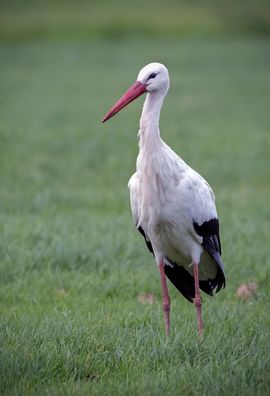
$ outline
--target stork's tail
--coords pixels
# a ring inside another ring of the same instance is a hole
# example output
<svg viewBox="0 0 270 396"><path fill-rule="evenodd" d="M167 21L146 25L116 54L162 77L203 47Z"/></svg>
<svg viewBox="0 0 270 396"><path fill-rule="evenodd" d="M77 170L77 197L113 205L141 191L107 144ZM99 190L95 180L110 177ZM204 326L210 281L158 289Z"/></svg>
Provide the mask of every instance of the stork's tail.
<svg viewBox="0 0 270 396"><path fill-rule="evenodd" d="M195 295L195 291L194 278L184 267L177 264L167 259L171 265L165 265L165 273L167 277L171 282L182 294L185 298L191 302L193 302ZM212 280L210 279L206 281L199 281L200 289L209 295L213 296L215 288L217 293L223 285L224 286L222 278L222 285L220 284L222 276L219 272L221 272L218 268L218 272L216 278Z"/></svg>

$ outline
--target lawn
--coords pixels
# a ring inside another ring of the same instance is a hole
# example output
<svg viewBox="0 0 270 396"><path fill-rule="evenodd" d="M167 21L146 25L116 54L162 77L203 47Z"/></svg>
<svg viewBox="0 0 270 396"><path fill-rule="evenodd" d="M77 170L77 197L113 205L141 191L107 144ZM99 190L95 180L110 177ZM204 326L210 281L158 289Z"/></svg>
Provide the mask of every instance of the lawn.
<svg viewBox="0 0 270 396"><path fill-rule="evenodd" d="M269 181L270 135L270 53L269 38L261 34L224 34L223 29L217 34L186 34L167 30L168 36L149 34L110 39L96 31L66 38L59 33L39 34L30 29L26 35L24 22L18 27L25 32L20 38L17 29L0 28L0 275L0 393L7 395L270 395L270 270L269 249L270 191ZM158 269L133 225L129 207L127 183L135 168L138 124L143 99L138 100L106 124L101 124L102 116L136 78L139 68L154 60L167 64L171 78L171 87L162 111L161 132L163 139L194 168L207 179L215 191L220 218L223 255L227 276L227 288L213 298L204 295L203 313L206 333L203 341L197 340L195 308L170 286L172 302L172 333L170 339L165 339ZM258 284L257 293L247 299L236 298L238 286L251 282ZM143 293L152 293L155 298L154 304L141 304L137 298ZM16 20L17 7L14 12L6 11L7 20Z"/></svg>

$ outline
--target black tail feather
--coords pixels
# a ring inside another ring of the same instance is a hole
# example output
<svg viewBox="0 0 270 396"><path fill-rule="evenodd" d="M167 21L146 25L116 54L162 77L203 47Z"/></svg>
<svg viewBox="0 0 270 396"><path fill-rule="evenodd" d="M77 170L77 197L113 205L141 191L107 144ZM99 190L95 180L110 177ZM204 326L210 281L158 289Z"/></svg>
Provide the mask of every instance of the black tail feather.
<svg viewBox="0 0 270 396"><path fill-rule="evenodd" d="M195 296L195 292L194 279L182 266L178 266L178 265L173 263L170 265L165 265L165 273L167 277L171 282L182 294L185 298L191 302L193 302L193 300Z"/></svg>

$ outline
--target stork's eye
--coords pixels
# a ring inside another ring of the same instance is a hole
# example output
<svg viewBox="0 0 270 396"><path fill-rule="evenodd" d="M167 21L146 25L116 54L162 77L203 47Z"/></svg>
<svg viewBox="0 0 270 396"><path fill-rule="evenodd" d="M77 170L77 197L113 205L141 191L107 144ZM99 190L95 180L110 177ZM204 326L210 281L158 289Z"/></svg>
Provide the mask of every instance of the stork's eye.
<svg viewBox="0 0 270 396"><path fill-rule="evenodd" d="M156 73L151 73L148 78L147 81L150 79L154 79L157 75Z"/></svg>

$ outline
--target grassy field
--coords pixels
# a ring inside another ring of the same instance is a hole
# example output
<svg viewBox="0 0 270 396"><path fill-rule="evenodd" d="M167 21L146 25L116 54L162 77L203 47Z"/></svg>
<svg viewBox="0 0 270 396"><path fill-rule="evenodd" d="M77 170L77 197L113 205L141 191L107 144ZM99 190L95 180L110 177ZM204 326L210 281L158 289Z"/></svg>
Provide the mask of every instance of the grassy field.
<svg viewBox="0 0 270 396"><path fill-rule="evenodd" d="M0 309L0 393L7 395L270 395L270 272L269 249L270 189L269 185L270 127L270 53L269 38L260 34L211 34L199 35L196 27L193 34L166 30L166 17L163 22L168 36L136 35L112 40L91 31L70 39L59 33L64 25L66 30L69 19L50 12L42 14L46 25L53 29L39 35L32 27L41 20L24 10L20 21L20 7L10 8L5 3L4 23L0 29ZM100 121L110 106L135 79L140 67L153 60L165 62L171 74L171 88L162 111L161 128L163 139L209 181L216 193L228 287L214 298L204 296L203 314L205 323L205 336L202 343L197 339L194 307L170 287L172 302L172 336L165 340L158 271L152 257L147 251L131 220L127 183L134 170L137 151L137 132L142 98L103 126ZM255 281L258 286L256 296L240 301L235 294L239 285ZM155 304L141 304L137 298L142 293L154 293ZM99 22L100 31L109 24ZM52 15L64 22L57 25Z"/></svg>

